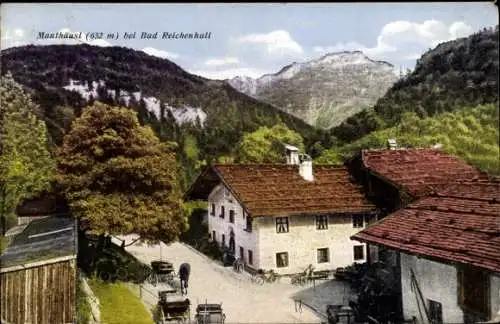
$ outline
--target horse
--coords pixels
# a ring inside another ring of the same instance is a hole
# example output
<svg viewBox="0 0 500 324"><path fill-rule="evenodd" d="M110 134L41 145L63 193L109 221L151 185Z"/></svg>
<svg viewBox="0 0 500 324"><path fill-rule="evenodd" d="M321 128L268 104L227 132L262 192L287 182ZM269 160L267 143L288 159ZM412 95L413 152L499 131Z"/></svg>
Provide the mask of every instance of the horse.
<svg viewBox="0 0 500 324"><path fill-rule="evenodd" d="M180 266L179 270L178 274L179 273L181 289L181 293L183 294L187 294L188 283L189 279L190 271L190 267L189 263L182 263Z"/></svg>

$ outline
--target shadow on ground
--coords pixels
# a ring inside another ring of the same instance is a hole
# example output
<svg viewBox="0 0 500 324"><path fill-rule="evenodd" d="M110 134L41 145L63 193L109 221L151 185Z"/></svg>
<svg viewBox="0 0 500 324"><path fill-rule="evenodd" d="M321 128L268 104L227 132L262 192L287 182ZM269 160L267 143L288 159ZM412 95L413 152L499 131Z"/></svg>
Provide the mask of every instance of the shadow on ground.
<svg viewBox="0 0 500 324"><path fill-rule="evenodd" d="M352 291L347 282L338 281L333 279L319 283L317 281L314 287L312 283L307 285L304 289L292 295L291 299L298 301L324 316L326 316L326 308L328 304L347 305L350 300L355 300L356 295L354 291Z"/></svg>

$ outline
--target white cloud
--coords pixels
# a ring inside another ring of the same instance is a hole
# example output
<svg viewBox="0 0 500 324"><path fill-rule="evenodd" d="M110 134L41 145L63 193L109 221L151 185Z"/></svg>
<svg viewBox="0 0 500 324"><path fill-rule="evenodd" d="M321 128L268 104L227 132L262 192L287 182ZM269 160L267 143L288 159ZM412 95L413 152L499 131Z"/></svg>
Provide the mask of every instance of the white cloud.
<svg viewBox="0 0 500 324"><path fill-rule="evenodd" d="M142 50L142 51L150 55L160 57L160 58L175 59L179 57L179 54L174 53L156 49L156 48L151 47L147 47Z"/></svg>
<svg viewBox="0 0 500 324"><path fill-rule="evenodd" d="M452 38L457 38L466 37L472 34L474 31L472 27L467 25L463 22L459 21L460 22L454 22L449 28L449 30L452 36Z"/></svg>
<svg viewBox="0 0 500 324"><path fill-rule="evenodd" d="M2 29L1 34L1 46L0 44L1 49L26 45L27 43L24 37L24 31L21 29L16 29L12 32L8 29Z"/></svg>
<svg viewBox="0 0 500 324"><path fill-rule="evenodd" d="M209 79L222 80L229 79L238 76L246 76L254 78L257 78L267 73L267 71L251 68L234 68L232 69L225 69L203 70L196 70L186 69L189 73L201 76Z"/></svg>
<svg viewBox="0 0 500 324"><path fill-rule="evenodd" d="M314 52L321 53L336 52L346 50L360 50L369 56L375 58L385 58L389 56L393 58L404 59L416 59L429 48L433 48L440 43L455 39L461 37L469 36L474 31L472 27L461 21L457 21L448 26L441 21L433 20L427 20L421 23L406 21L394 21L387 24L383 27L377 39L377 43L374 47L370 47L354 42L342 43L338 43L332 46L317 46L313 48Z"/></svg>
<svg viewBox="0 0 500 324"><path fill-rule="evenodd" d="M209 60L205 61L205 65L212 66L220 66L227 65L238 64L239 62L238 58L234 57L224 57L226 58L218 59L207 59Z"/></svg>
<svg viewBox="0 0 500 324"><path fill-rule="evenodd" d="M242 44L242 43L253 44L261 44L265 45L268 53L271 54L300 53L304 53L302 47L294 40L292 38L288 31L282 30L277 30L266 34L251 34L243 36L237 38L236 42Z"/></svg>
<svg viewBox="0 0 500 324"><path fill-rule="evenodd" d="M14 34L18 37L22 38L24 35L24 31L21 29L16 29L14 32Z"/></svg>

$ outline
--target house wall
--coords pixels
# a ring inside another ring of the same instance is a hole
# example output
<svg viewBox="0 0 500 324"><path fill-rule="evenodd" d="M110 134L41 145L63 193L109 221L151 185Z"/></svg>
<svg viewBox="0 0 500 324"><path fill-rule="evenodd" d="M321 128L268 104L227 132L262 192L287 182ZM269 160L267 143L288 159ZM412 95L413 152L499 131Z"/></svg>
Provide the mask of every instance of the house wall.
<svg viewBox="0 0 500 324"><path fill-rule="evenodd" d="M0 311L2 322L17 324L29 323L34 324L74 323L76 319L76 311L75 307L76 303L76 259L70 260L13 271L0 273L0 291L1 299Z"/></svg>
<svg viewBox="0 0 500 324"><path fill-rule="evenodd" d="M366 258L366 248L365 244L350 240L350 236L361 230L363 228L353 228L352 216L348 215L330 215L328 221L328 229L324 230L316 230L316 223L314 214L289 217L289 233L276 233L276 217L262 217L258 218L260 261L260 268L267 270L272 269L281 274L288 274L302 272L310 263L314 266L316 270L332 270L352 264L354 260L353 246L358 245L363 246L364 252L364 259L355 262L365 262ZM289 267L277 268L276 263L276 253L288 251ZM321 248L329 248L329 263L317 263L317 249Z"/></svg>
<svg viewBox="0 0 500 324"><path fill-rule="evenodd" d="M235 245L235 252L237 257L240 257L240 247L244 248L244 259L248 264L248 251L251 250L253 254L253 264L248 266L257 269L260 267L259 260L258 237L258 230L254 221L252 227L252 232L245 231L246 225L246 214L244 210L237 200L231 195L225 198L225 186L222 184L214 188L210 194L208 200L208 229L210 234L216 231L216 241L221 243L223 233L225 236L225 245L229 246L230 233L232 228L234 233ZM235 210L235 224L229 222L229 210ZM224 219L220 218L221 206L225 206L225 215ZM212 202L215 204L215 216L211 215Z"/></svg>
<svg viewBox="0 0 500 324"><path fill-rule="evenodd" d="M18 225L22 225L29 224L31 221L47 217L48 216L19 216L17 217L18 223Z"/></svg>
<svg viewBox="0 0 500 324"><path fill-rule="evenodd" d="M490 276L490 308L491 318L496 318L494 317L500 316L500 273L497 273Z"/></svg>
<svg viewBox="0 0 500 324"><path fill-rule="evenodd" d="M416 317L418 323L426 323L425 311L417 291L412 284L411 275L411 270L413 270L425 303L427 308L427 298L442 303L443 319L443 323L462 323L464 319L462 311L458 304L458 288L457 271L454 266L436 262L410 255L402 253L400 253L403 308L403 313L405 318ZM416 300L419 299L420 311Z"/></svg>

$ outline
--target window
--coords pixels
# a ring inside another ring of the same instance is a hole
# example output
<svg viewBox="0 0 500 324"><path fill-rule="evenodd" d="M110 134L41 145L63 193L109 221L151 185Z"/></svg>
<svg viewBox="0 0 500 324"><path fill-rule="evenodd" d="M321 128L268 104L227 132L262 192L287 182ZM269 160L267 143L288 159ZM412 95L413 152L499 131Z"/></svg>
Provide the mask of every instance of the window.
<svg viewBox="0 0 500 324"><path fill-rule="evenodd" d="M245 260L244 255L244 249L241 245L239 248L240 252L240 258L243 262Z"/></svg>
<svg viewBox="0 0 500 324"><path fill-rule="evenodd" d="M224 248L225 245L225 234L222 234L222 238L221 243Z"/></svg>
<svg viewBox="0 0 500 324"><path fill-rule="evenodd" d="M485 318L488 316L488 304L489 278L486 272L482 271L479 269L471 267L464 267L459 269L458 273L459 291L459 305L465 310L476 314Z"/></svg>
<svg viewBox="0 0 500 324"><path fill-rule="evenodd" d="M362 245L358 245L353 247L354 251L354 260L363 260L364 258L364 246Z"/></svg>
<svg viewBox="0 0 500 324"><path fill-rule="evenodd" d="M317 249L317 263L325 263L329 262L329 249L327 248L319 248L321 249Z"/></svg>
<svg viewBox="0 0 500 324"><path fill-rule="evenodd" d="M289 232L289 230L288 217L277 217L276 220L276 232L279 233L285 233Z"/></svg>
<svg viewBox="0 0 500 324"><path fill-rule="evenodd" d="M320 216L316 216L316 226L317 230L324 230L328 229L328 216L326 215L318 215Z"/></svg>
<svg viewBox="0 0 500 324"><path fill-rule="evenodd" d="M214 203L212 203L211 206L211 211L210 215L215 216L215 208L216 208Z"/></svg>
<svg viewBox="0 0 500 324"><path fill-rule="evenodd" d="M353 227L356 228L362 228L363 226L363 215L353 215Z"/></svg>
<svg viewBox="0 0 500 324"><path fill-rule="evenodd" d="M247 215L246 218L246 226L245 231L250 232L252 232L252 218Z"/></svg>
<svg viewBox="0 0 500 324"><path fill-rule="evenodd" d="M212 231L212 237L213 241L216 241L216 232L214 231Z"/></svg>
<svg viewBox="0 0 500 324"><path fill-rule="evenodd" d="M248 261L249 265L253 265L253 252L250 250L248 250Z"/></svg>
<svg viewBox="0 0 500 324"><path fill-rule="evenodd" d="M234 223L234 214L235 214L234 210L230 210L229 213L229 219L230 223Z"/></svg>
<svg viewBox="0 0 500 324"><path fill-rule="evenodd" d="M224 220L225 214L225 207L223 206L221 206L220 218L223 218Z"/></svg>
<svg viewBox="0 0 500 324"><path fill-rule="evenodd" d="M442 304L436 301L435 301L428 299L429 311L429 319L432 324L441 324L443 323L442 314Z"/></svg>
<svg viewBox="0 0 500 324"><path fill-rule="evenodd" d="M276 253L276 265L278 268L287 267L288 267L288 252L279 252L281 253Z"/></svg>

